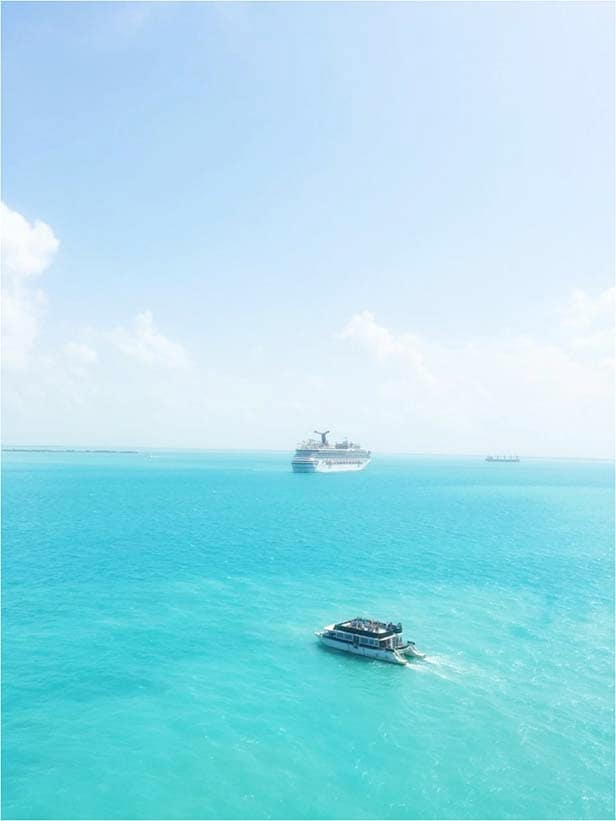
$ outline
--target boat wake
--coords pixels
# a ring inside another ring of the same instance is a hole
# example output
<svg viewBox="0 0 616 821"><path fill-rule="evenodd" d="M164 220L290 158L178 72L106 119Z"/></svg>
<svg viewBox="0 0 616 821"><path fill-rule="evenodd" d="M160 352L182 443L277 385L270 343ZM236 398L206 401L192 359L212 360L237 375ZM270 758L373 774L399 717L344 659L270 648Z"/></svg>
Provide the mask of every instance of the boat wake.
<svg viewBox="0 0 616 821"><path fill-rule="evenodd" d="M418 663L413 663L413 661L407 665L407 669L424 674L432 674L444 679L452 680L466 673L465 669L460 663L446 656L425 655L427 656Z"/></svg>

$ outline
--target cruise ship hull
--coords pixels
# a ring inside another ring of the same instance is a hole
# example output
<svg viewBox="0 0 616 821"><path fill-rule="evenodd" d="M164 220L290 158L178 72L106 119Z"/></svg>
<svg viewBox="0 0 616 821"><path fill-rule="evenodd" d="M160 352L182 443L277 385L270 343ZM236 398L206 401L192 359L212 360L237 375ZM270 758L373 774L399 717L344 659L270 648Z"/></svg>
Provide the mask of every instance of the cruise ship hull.
<svg viewBox="0 0 616 821"><path fill-rule="evenodd" d="M292 464L293 472L304 473L309 473L320 472L325 473L355 471L363 470L371 460L367 459L361 461L346 463L331 461L324 459L293 459Z"/></svg>

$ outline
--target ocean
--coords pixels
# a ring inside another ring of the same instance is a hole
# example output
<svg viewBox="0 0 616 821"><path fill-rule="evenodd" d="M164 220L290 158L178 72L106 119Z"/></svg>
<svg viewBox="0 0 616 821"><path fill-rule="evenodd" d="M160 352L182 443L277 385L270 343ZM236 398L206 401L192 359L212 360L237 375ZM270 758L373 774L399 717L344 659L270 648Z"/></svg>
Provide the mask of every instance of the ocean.
<svg viewBox="0 0 616 821"><path fill-rule="evenodd" d="M290 471L290 453L155 452L150 454L4 453L2 547L2 817L18 819L605 819L614 817L614 466L607 462L526 459L519 464L489 464L478 458L379 456L362 473L298 475ZM313 632L328 623L359 615L399 622L428 658L402 668L321 648Z"/></svg>

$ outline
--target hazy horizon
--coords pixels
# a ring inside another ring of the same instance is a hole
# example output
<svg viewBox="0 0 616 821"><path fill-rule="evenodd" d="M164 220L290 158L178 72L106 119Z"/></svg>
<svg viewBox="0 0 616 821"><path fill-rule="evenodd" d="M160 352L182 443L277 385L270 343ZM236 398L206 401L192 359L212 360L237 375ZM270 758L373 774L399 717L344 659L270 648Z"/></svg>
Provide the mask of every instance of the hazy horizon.
<svg viewBox="0 0 616 821"><path fill-rule="evenodd" d="M172 453L230 453L234 454L253 453L292 454L295 446L288 448L192 447L165 447L142 445L129 445L117 446L110 444L106 445L70 444L44 445L12 444L2 443L1 450L7 452L39 452L44 451L105 453L131 453L140 455L158 451ZM616 462L616 457L568 456L514 453L506 450L492 453L446 452L398 451L382 450L378 451L371 450L372 457L385 456L400 456L450 458L475 458L483 460L489 455L518 455L521 461L530 460L554 460Z"/></svg>

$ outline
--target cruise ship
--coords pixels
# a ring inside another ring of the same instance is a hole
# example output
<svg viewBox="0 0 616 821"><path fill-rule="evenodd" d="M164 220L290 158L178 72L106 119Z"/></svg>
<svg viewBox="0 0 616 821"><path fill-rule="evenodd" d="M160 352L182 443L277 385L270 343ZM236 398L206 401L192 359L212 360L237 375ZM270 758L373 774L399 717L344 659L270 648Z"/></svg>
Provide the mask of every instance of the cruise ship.
<svg viewBox="0 0 616 821"><path fill-rule="evenodd" d="M330 444L327 439L329 431L313 431L320 436L320 440L309 439L299 444L292 460L292 467L295 472L327 472L356 471L364 469L371 460L371 452L361 448L359 444L345 440L339 443Z"/></svg>
<svg viewBox="0 0 616 821"><path fill-rule="evenodd" d="M377 621L365 618L358 617L350 620L330 625L315 633L322 643L331 648L388 662L401 665L407 665L409 656L422 659L426 656L417 649L414 642L404 640L402 636L402 625Z"/></svg>

